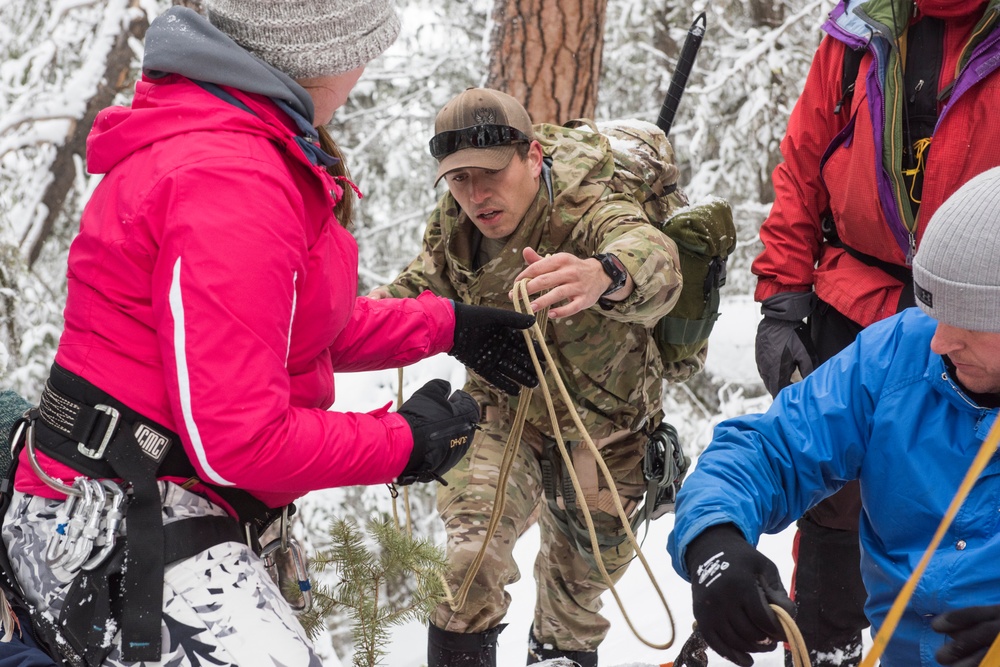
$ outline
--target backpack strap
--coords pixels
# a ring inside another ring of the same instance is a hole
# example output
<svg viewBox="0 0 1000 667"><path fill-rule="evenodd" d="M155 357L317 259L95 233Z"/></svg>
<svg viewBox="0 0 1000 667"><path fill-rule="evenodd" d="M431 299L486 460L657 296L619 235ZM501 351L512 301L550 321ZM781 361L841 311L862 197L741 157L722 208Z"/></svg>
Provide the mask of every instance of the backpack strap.
<svg viewBox="0 0 1000 667"><path fill-rule="evenodd" d="M832 215L826 214L821 221L821 227L826 243L830 246L844 250L847 254L865 265L879 269L902 284L902 289L897 306L896 313L916 305L914 294L914 288L912 268L892 263L861 252L847 245L839 237Z"/></svg>
<svg viewBox="0 0 1000 667"><path fill-rule="evenodd" d="M846 44L842 61L841 92L841 97L836 104L833 110L833 114L839 114L846 105L849 111L855 87L856 80L860 69L860 64L863 57L868 50L863 47L855 50Z"/></svg>

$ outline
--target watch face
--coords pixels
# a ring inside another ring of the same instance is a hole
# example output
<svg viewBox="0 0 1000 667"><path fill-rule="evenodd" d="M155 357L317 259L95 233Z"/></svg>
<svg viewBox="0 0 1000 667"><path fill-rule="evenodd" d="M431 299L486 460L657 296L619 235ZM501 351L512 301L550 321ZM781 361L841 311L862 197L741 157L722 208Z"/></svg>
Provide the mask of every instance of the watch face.
<svg viewBox="0 0 1000 667"><path fill-rule="evenodd" d="M611 284L607 290L602 294L602 297L611 294L620 289L627 283L627 274L620 262L614 255L608 254L594 255L600 261L605 272L611 279Z"/></svg>

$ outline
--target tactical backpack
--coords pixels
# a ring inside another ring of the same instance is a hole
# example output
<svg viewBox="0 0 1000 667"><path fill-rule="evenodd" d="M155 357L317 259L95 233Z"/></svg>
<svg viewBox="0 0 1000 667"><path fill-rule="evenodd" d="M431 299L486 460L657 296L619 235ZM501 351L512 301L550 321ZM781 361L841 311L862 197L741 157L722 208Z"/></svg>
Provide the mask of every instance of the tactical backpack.
<svg viewBox="0 0 1000 667"><path fill-rule="evenodd" d="M726 280L726 261L736 245L736 231L728 201L713 197L691 205L677 184L679 172L675 164L674 151L663 131L655 125L637 120L602 121L595 126L585 119L567 122L569 128L591 128L608 138L616 165L612 183L618 191L630 193L642 206L650 222L676 242L679 252L683 285L679 299L673 309L657 323L654 336L664 365L672 379L686 379L687 374L670 371L671 366L691 362L700 371L709 336L719 315L720 291Z"/></svg>

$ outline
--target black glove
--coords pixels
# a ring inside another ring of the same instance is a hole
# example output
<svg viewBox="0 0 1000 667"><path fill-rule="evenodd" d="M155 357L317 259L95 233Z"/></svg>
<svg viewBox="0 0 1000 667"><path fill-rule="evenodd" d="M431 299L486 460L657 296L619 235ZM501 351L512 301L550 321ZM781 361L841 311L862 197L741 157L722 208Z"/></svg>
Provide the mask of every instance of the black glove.
<svg viewBox="0 0 1000 667"><path fill-rule="evenodd" d="M770 651L777 647L776 641L785 639L779 620L768 603L777 604L794 616L795 607L782 585L776 565L750 545L733 523L710 526L691 542L687 548L685 560L692 583L693 612L698 629L709 646L721 656L744 667L754 664L749 653Z"/></svg>
<svg viewBox="0 0 1000 667"><path fill-rule="evenodd" d="M797 367L802 377L810 374L819 363L812 343L808 326L804 320L813 310L817 298L810 292L786 292L777 294L764 300L761 309L764 317L759 324L755 344L755 353L758 370L765 386L772 397L791 382L791 378Z"/></svg>
<svg viewBox="0 0 1000 667"><path fill-rule="evenodd" d="M455 318L455 331L453 348L449 353L488 382L507 394L514 395L519 394L520 386L535 387L539 383L521 330L531 327L536 319L532 316L496 308L470 305L454 302Z"/></svg>
<svg viewBox="0 0 1000 667"><path fill-rule="evenodd" d="M453 467L465 454L471 445L474 432L478 427L480 413L478 403L467 393L457 389L449 399L450 384L440 378L428 382L399 407L398 413L406 419L412 431L414 444L409 461L396 480L397 484L402 485L435 480L445 483L441 476Z"/></svg>
<svg viewBox="0 0 1000 667"><path fill-rule="evenodd" d="M974 667L979 665L1000 632L1000 605L967 607L947 612L933 619L931 626L935 631L948 635L951 641L947 642L937 650L935 657L939 664L958 667Z"/></svg>

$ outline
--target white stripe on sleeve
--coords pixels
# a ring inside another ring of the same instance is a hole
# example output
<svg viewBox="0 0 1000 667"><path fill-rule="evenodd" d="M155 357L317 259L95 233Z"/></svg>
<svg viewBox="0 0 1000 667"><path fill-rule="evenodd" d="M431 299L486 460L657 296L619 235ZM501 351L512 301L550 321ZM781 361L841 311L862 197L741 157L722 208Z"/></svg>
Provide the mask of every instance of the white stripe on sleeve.
<svg viewBox="0 0 1000 667"><path fill-rule="evenodd" d="M186 431L191 442L200 466L212 483L225 486L234 486L233 482L228 481L215 472L209 463L197 425L193 417L191 405L190 383L185 345L185 314L180 282L181 268L181 260L179 256L174 266L169 294L169 304L174 323L174 335L173 339L176 362L180 402Z"/></svg>

